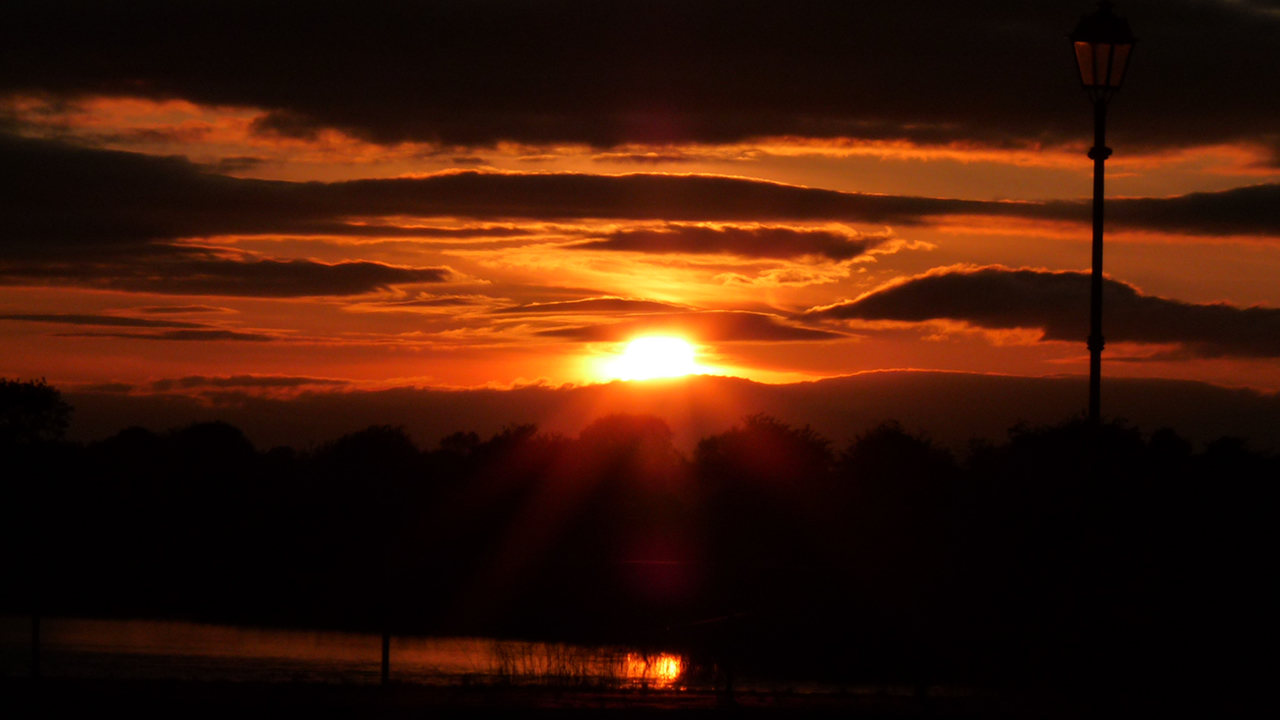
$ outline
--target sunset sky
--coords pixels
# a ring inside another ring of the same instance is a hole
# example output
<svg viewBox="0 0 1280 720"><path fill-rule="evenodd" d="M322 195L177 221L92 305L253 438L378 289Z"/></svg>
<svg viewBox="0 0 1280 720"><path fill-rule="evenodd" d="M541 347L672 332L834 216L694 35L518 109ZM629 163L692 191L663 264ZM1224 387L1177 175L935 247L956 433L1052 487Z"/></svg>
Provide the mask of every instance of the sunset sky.
<svg viewBox="0 0 1280 720"><path fill-rule="evenodd" d="M59 387L136 395L217 387L281 393L393 388L592 384L617 378L626 342L645 336L681 337L694 347L697 370L775 384L904 367L1031 376L1087 374L1091 106L1080 88L1066 34L1093 5L1085 0L836 2L463 1L365 2L334 10L329 4L10 2L0 14L0 377L46 377ZM1280 391L1280 11L1276 0L1129 0L1116 6L1140 38L1127 79L1110 112L1104 375L1195 380Z"/></svg>

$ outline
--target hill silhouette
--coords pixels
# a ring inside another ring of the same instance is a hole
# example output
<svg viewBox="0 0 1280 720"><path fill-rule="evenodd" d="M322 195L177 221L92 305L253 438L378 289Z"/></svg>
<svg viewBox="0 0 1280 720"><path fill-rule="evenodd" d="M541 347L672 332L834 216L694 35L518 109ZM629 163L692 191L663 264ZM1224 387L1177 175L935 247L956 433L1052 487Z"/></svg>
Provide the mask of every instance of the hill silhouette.
<svg viewBox="0 0 1280 720"><path fill-rule="evenodd" d="M675 444L688 453L702 437L720 432L745 416L763 412L793 424L809 424L829 438L841 443L891 417L909 428L923 428L948 447L963 448L973 436L997 441L1016 423L1051 424L1084 411L1087 381L1081 377L1042 378L925 371L884 371L803 383L768 385L731 377L697 376L666 380L562 387L533 386L504 389L452 390L405 388L371 391L321 389L285 399L257 396L252 386L220 387L201 395L171 393L67 392L67 398L78 408L70 436L84 441L102 439L129 425L164 428L220 418L233 423L259 446L289 445L300 448L375 424L403 425L415 442L426 447L452 431L474 431L488 437L510 422L534 423L546 431L575 434L593 419L613 413L640 413L661 417L672 430ZM1109 417L1123 418L1143 428L1175 427L1189 439L1201 445L1223 436L1246 437L1259 449L1280 450L1280 396L1244 389L1232 389L1196 381L1108 378L1103 405Z"/></svg>

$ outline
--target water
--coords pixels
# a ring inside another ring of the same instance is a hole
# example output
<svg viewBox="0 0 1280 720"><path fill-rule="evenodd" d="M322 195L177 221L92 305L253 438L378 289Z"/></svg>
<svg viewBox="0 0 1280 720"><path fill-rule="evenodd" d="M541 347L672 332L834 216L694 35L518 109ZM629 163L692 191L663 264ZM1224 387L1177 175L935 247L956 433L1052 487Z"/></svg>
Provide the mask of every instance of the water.
<svg viewBox="0 0 1280 720"><path fill-rule="evenodd" d="M41 673L50 677L265 682L315 682L371 685L380 681L381 641L378 635L324 631L262 629L172 621L43 618L41 624ZM680 687L685 660L677 655L613 647L591 647L472 638L393 638L391 645L391 676L394 681L424 684L519 684L673 688ZM30 618L0 616L0 676L27 676L30 672Z"/></svg>

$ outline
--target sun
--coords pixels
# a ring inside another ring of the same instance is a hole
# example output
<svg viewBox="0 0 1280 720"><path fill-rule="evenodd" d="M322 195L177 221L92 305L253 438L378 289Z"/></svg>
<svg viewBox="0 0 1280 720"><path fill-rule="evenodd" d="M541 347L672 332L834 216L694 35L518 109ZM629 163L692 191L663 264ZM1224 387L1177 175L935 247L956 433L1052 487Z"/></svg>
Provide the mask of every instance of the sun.
<svg viewBox="0 0 1280 720"><path fill-rule="evenodd" d="M696 353L694 347L688 342L677 337L652 336L635 339L629 342L621 357L608 367L608 374L612 377L624 380L640 380L683 376L699 372L699 367L695 360Z"/></svg>

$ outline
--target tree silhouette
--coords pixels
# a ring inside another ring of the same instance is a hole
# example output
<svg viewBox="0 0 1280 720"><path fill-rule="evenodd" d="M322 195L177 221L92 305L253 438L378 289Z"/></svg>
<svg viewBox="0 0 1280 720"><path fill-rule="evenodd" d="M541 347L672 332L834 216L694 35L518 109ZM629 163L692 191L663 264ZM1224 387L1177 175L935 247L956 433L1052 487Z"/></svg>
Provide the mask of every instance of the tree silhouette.
<svg viewBox="0 0 1280 720"><path fill-rule="evenodd" d="M26 445L61 441L69 424L73 408L62 399L60 392L43 379L24 381L0 378L0 445Z"/></svg>

